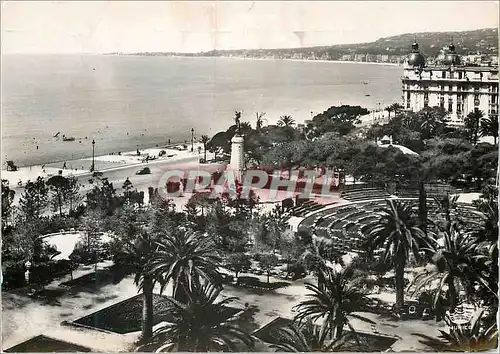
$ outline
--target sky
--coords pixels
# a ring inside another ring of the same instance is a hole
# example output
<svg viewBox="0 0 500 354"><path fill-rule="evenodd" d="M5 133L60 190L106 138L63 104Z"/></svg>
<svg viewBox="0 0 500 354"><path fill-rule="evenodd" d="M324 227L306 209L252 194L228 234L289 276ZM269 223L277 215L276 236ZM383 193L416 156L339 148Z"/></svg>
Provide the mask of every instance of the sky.
<svg viewBox="0 0 500 354"><path fill-rule="evenodd" d="M322 1L312 2L288 1L242 1L192 2L130 1L82 2L74 1L32 2L2 2L2 53L92 53L157 51L196 52L216 49L279 48L370 42L382 37L414 32L453 31L498 27L498 1L471 1L467 2L449 1Z"/></svg>

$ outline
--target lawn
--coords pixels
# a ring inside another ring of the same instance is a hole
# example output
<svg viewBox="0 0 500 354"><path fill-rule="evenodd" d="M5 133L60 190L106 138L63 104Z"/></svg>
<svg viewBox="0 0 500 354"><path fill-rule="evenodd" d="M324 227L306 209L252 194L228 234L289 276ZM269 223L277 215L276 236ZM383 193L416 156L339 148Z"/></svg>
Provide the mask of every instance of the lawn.
<svg viewBox="0 0 500 354"><path fill-rule="evenodd" d="M141 325L143 305L143 298L141 293L124 301L117 303L74 321L73 323L87 326L122 334L134 332L141 330ZM170 322L172 319L168 317L162 317L158 315L166 306L168 297L160 295L154 294L153 299L154 316L153 321L154 325L163 321ZM242 310L231 307L225 307L228 312L228 317L240 312Z"/></svg>

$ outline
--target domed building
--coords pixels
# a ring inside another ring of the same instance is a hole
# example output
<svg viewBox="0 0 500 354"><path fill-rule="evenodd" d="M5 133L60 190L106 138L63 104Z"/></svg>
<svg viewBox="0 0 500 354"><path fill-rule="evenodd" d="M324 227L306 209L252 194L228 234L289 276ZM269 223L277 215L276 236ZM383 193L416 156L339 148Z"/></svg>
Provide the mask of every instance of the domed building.
<svg viewBox="0 0 500 354"><path fill-rule="evenodd" d="M498 66L467 66L463 64L454 44L451 44L443 49L432 66L428 65L424 56L420 51L418 43L414 42L411 47L411 51L408 55L403 67L402 87L403 95L403 107L410 111L416 112L428 107L439 106L448 112L450 124L462 125L466 116L471 112L478 110L483 112L483 117L498 117Z"/></svg>
<svg viewBox="0 0 500 354"><path fill-rule="evenodd" d="M454 44L450 44L449 46L442 49L440 54L437 58L436 60L436 64L439 64L447 66L457 66L461 65L461 58L456 52Z"/></svg>
<svg viewBox="0 0 500 354"><path fill-rule="evenodd" d="M423 68L426 64L426 60L424 56L419 52L419 47L418 43L414 42L412 45L412 50L410 54L408 56L405 64L409 67L416 68Z"/></svg>

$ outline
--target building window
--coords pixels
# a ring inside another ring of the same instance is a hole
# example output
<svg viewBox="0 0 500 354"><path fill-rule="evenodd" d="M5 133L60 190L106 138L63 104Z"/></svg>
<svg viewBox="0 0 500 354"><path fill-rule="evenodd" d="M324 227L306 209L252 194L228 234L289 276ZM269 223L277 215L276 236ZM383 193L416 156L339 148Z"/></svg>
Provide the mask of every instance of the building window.
<svg viewBox="0 0 500 354"><path fill-rule="evenodd" d="M462 79L462 72L458 72L458 79Z"/></svg>
<svg viewBox="0 0 500 354"><path fill-rule="evenodd" d="M450 99L448 101L448 112L450 112L450 114L453 110L453 101L454 100Z"/></svg>
<svg viewBox="0 0 500 354"><path fill-rule="evenodd" d="M444 71L442 71L442 78L446 78L446 72Z"/></svg>
<svg viewBox="0 0 500 354"><path fill-rule="evenodd" d="M443 85L441 85L440 88L441 91L444 91L445 90L445 86Z"/></svg>
<svg viewBox="0 0 500 354"><path fill-rule="evenodd" d="M444 108L444 97L440 97L440 101L439 106L442 108Z"/></svg>
<svg viewBox="0 0 500 354"><path fill-rule="evenodd" d="M474 104L475 106L479 106L480 102L480 99L478 94L475 94L474 97Z"/></svg>

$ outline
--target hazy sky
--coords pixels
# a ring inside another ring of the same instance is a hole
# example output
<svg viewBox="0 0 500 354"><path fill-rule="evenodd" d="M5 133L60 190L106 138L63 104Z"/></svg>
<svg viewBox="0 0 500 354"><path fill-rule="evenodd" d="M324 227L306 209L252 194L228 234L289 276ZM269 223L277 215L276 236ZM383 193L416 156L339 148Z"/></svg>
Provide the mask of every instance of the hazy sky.
<svg viewBox="0 0 500 354"><path fill-rule="evenodd" d="M343 2L339 1L303 2L268 1L242 2L219 1L215 2L148 2L142 1L130 2L109 1L105 2L2 2L2 53L89 53L108 52L173 51L188 52L218 49L257 48L277 48L367 42L386 36L412 32L466 30L498 26L498 2L486 1L471 1L467 2L447 1L438 2L396 1Z"/></svg>

